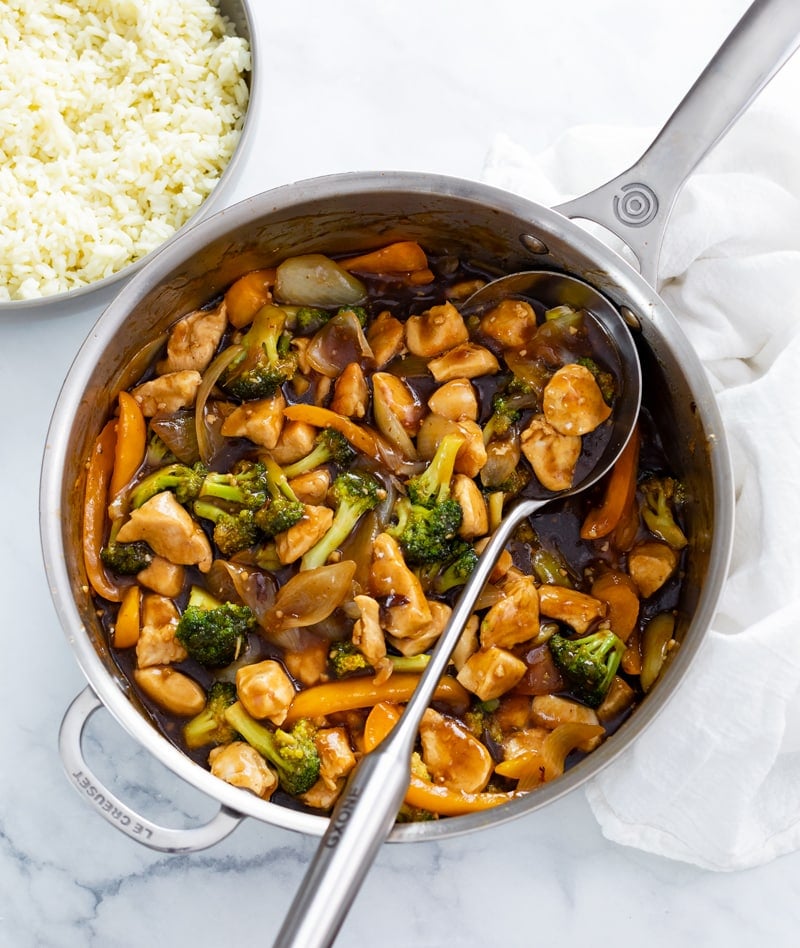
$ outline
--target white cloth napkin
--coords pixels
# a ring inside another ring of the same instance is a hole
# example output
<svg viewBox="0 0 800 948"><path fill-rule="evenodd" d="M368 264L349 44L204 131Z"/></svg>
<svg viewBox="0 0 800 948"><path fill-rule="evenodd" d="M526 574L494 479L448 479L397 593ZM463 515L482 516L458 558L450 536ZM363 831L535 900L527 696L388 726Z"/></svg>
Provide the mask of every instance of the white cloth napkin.
<svg viewBox="0 0 800 948"><path fill-rule="evenodd" d="M730 442L735 473L737 518L732 564L716 618L693 667L666 709L625 754L589 783L586 794L606 838L710 869L733 870L757 865L800 847L800 412L797 395L800 384L800 123L756 104L688 181L676 204L665 240L659 270L659 289L699 354L716 392ZM655 130L579 126L535 158L504 135L496 139L484 169L487 182L549 205L586 192L628 167L653 139Z"/></svg>

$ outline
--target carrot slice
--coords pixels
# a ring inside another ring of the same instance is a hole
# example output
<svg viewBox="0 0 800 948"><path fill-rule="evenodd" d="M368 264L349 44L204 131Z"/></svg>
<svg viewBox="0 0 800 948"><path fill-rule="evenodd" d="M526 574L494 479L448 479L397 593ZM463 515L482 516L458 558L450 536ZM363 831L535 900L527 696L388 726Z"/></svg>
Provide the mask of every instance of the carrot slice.
<svg viewBox="0 0 800 948"><path fill-rule="evenodd" d="M325 428L331 428L339 432L358 450L373 457L377 457L378 443L374 435L368 430L358 425L349 419L321 406L300 403L286 407L284 411L285 417L291 420L301 421L316 427Z"/></svg>
<svg viewBox="0 0 800 948"><path fill-rule="evenodd" d="M109 580L105 572L100 555L105 533L108 490L114 464L117 421L113 418L104 427L95 442L89 459L86 480L83 515L83 540L84 562L88 580L97 594L110 601L121 602L122 594L120 588Z"/></svg>
<svg viewBox="0 0 800 948"><path fill-rule="evenodd" d="M143 462L146 449L146 423L141 409L137 401L128 392L122 391L118 395L119 411L116 432L116 442L114 452L114 464L109 487L109 498L112 499L123 490L132 479Z"/></svg>
<svg viewBox="0 0 800 948"><path fill-rule="evenodd" d="M583 522L580 532L581 538L591 540L607 536L618 526L635 493L640 439L637 427L632 434L626 446L620 455L607 480L605 494L600 506L591 510Z"/></svg>

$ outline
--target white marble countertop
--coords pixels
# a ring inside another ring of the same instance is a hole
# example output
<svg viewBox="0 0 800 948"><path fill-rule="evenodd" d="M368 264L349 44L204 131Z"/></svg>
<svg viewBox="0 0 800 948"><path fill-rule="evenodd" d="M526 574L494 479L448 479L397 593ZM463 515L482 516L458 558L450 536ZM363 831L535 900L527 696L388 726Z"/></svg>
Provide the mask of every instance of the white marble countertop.
<svg viewBox="0 0 800 948"><path fill-rule="evenodd" d="M265 93L256 141L231 200L292 180L331 172L380 168L433 171L477 179L494 136L504 131L535 152L579 122L657 126L664 121L743 10L747 0L675 0L670 4L644 4L630 0L563 0L555 4L500 0L495 3L351 0L346 4L252 0L260 40ZM76 315L4 317L0 330L0 394L6 434L0 476L6 508L0 551L4 654L0 666L3 762L0 783L0 945L10 948L141 945L149 940L181 946L269 945L316 846L315 840L249 820L211 851L168 857L139 846L110 827L76 795L65 779L55 743L64 710L85 684L50 602L38 541L38 474L50 412L74 354L100 312L92 300ZM641 943L656 948L692 941L707 947L796 944L800 915L800 853L744 873L716 874L614 845L603 838L580 790L533 815L469 838L384 847L336 942L342 946L462 946ZM215 806L166 771L102 713L90 725L86 752L129 803L161 822L178 826L202 821Z"/></svg>

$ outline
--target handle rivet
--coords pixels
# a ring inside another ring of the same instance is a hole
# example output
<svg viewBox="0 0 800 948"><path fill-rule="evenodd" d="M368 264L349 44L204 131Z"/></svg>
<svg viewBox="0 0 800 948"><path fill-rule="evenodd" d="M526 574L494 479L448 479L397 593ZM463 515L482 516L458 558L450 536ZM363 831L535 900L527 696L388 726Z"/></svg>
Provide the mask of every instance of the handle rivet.
<svg viewBox="0 0 800 948"><path fill-rule="evenodd" d="M520 237L520 241L526 250L538 255L545 255L549 253L549 250L546 244L541 240L535 236L530 234L525 234Z"/></svg>
<svg viewBox="0 0 800 948"><path fill-rule="evenodd" d="M628 327L634 330L641 330L641 320L630 308L624 305L619 305L619 312Z"/></svg>

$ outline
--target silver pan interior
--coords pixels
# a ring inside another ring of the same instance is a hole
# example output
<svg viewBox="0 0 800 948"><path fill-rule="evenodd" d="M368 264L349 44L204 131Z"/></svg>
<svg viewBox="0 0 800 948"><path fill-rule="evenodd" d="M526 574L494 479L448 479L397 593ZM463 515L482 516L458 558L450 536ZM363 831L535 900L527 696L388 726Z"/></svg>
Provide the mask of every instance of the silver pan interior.
<svg viewBox="0 0 800 948"><path fill-rule="evenodd" d="M151 350L147 345L178 317L212 297L247 270L271 265L293 253L358 251L403 237L417 239L429 249L493 263L500 272L543 267L568 270L592 283L638 317L645 390L656 393L657 419L679 474L686 480L692 500L687 519L692 551L679 620L680 647L659 682L629 721L597 750L555 782L504 807L473 815L397 827L392 840L432 839L464 833L502 822L539 808L582 783L624 750L668 702L696 653L715 610L727 568L733 521L732 482L724 433L703 369L674 318L652 289L612 251L556 212L495 189L457 179L405 173L373 173L334 176L291 185L250 198L197 225L162 251L121 291L99 320L76 357L55 409L44 458L41 498L41 530L46 567L56 607L66 635L91 686L121 725L176 774L235 811L298 831L320 835L326 823L322 817L295 812L224 784L190 761L159 734L143 714L111 659L88 593L81 555L80 502L83 493L84 461L119 389L131 384Z"/></svg>

